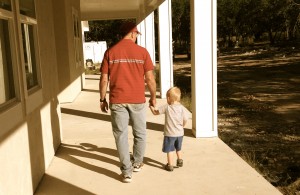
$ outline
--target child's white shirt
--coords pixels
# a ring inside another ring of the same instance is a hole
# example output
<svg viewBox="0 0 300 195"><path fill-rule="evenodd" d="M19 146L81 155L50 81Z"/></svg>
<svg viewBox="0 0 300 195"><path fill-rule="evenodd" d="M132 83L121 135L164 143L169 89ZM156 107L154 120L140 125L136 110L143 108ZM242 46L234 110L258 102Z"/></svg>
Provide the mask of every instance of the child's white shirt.
<svg viewBox="0 0 300 195"><path fill-rule="evenodd" d="M159 111L159 114L165 114L165 119L164 134L165 136L174 137L183 136L184 134L183 120L187 121L190 117L191 119L191 114L184 106L179 103L176 104L170 104L172 105L166 104L161 106L156 109Z"/></svg>

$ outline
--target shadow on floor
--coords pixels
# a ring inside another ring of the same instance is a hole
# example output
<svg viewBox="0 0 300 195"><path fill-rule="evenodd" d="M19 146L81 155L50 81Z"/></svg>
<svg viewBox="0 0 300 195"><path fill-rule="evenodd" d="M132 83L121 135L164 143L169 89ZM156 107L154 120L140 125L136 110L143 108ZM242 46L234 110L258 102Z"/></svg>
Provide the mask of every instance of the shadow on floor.
<svg viewBox="0 0 300 195"><path fill-rule="evenodd" d="M59 179L51 176L47 174L46 173L43 177L42 181L45 180L47 180L48 184L52 185L50 186L56 186L52 188L47 187L43 188L38 188L36 192L33 194L37 195L42 194L40 195L47 194L64 195L69 194L72 192L74 192L74 194L87 195L93 195L95 194L88 191L87 191L76 186ZM58 188L59 190L59 191L57 190Z"/></svg>
<svg viewBox="0 0 300 195"><path fill-rule="evenodd" d="M120 175L114 172L98 166L92 165L83 161L80 160L76 157L80 157L92 159L111 164L120 167L120 165L119 161L105 156L103 155L109 155L113 157L118 157L118 153L117 150L109 148L103 147L99 147L95 145L88 143L81 143L77 145L62 143L58 151L56 156L59 158L63 159L79 166L98 173L101 174L105 175L114 179L119 180L120 176ZM163 169L164 164L151 158L145 156L144 159L144 163L147 165L161 169Z"/></svg>
<svg viewBox="0 0 300 195"><path fill-rule="evenodd" d="M111 117L110 115L102 114L91 112L79 110L67 108L61 108L61 113L73 115L84 117L101 120L109 122L111 121ZM151 122L147 122L147 129L158 131L160 131L162 132L164 128L164 125L162 124L155 123ZM194 137L193 132L192 134L192 129L185 128L184 135L185 136L190 137Z"/></svg>

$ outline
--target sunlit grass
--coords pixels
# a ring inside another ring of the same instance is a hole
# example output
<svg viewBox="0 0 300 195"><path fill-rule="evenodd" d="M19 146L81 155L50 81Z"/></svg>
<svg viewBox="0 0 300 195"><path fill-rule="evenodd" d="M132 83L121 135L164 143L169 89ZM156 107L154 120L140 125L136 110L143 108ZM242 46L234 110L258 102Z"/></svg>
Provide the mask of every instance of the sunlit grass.
<svg viewBox="0 0 300 195"><path fill-rule="evenodd" d="M182 93L181 104L187 108L191 113L192 111L192 103L191 94L189 93L185 94L183 94Z"/></svg>

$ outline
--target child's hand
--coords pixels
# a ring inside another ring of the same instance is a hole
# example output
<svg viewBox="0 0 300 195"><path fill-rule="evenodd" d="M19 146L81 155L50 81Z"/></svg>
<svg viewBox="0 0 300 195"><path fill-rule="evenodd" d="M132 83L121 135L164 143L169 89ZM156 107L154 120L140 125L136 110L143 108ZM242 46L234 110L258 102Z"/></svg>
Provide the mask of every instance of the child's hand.
<svg viewBox="0 0 300 195"><path fill-rule="evenodd" d="M159 113L159 111L153 106L149 106L151 111L154 115L158 115Z"/></svg>

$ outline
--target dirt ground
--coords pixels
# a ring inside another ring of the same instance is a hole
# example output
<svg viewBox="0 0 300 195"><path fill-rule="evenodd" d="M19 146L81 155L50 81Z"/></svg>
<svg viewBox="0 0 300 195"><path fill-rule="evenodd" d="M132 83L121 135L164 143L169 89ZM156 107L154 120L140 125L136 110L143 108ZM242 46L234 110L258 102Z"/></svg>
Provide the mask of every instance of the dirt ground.
<svg viewBox="0 0 300 195"><path fill-rule="evenodd" d="M238 154L284 194L300 194L300 82L300 47L288 46L286 47L263 47L247 49L247 50L241 48L226 52L222 52L218 58L218 123L219 137ZM188 94L191 90L185 86L190 86L190 65L188 60L186 61L174 59L174 84L184 89L184 95Z"/></svg>

